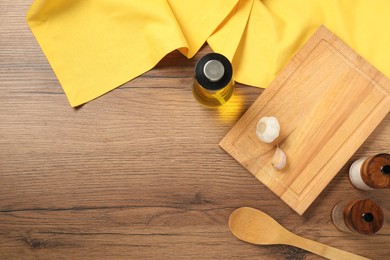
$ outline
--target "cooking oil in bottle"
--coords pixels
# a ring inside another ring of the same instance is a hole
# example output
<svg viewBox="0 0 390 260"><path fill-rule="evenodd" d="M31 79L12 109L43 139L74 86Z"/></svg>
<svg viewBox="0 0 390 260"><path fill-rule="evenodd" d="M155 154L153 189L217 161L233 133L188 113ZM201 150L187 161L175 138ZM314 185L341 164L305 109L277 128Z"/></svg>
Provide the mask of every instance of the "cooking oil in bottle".
<svg viewBox="0 0 390 260"><path fill-rule="evenodd" d="M207 107L216 107L225 104L231 97L233 95L234 89L233 70L230 61L223 55L216 53L210 53L200 58L195 67L195 78L193 84L193 93L194 97L198 102Z"/></svg>

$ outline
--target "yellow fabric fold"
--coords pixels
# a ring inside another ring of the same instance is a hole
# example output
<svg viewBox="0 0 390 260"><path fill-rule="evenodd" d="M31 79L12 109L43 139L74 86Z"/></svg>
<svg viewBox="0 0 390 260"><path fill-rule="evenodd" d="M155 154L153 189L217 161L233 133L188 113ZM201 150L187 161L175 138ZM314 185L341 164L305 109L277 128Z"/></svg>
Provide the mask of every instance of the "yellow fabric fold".
<svg viewBox="0 0 390 260"><path fill-rule="evenodd" d="M232 61L235 80L244 84L260 87L267 87L287 62L322 23L386 75L390 77L390 50L387 46L390 41L390 31L386 29L390 24L390 6L387 0L197 0L150 0L146 1L130 0L36 0L29 9L27 20L29 25L61 84L71 105L78 106L100 96L151 69L167 54L176 49L189 58L193 57L203 44L207 41L214 51L222 53Z"/></svg>
<svg viewBox="0 0 390 260"><path fill-rule="evenodd" d="M187 49L179 49L183 54L189 58L193 57L210 36L234 8L239 1L237 0L168 0L173 13L188 44L189 48Z"/></svg>
<svg viewBox="0 0 390 260"><path fill-rule="evenodd" d="M75 0L71 1L51 0L41 0L34 2L28 13L28 22L34 34L59 80L72 106L77 106L89 101L113 89L152 68L166 54L178 48L188 47L186 41L167 2L163 0L152 0L144 1L139 5L139 1L103 0Z"/></svg>
<svg viewBox="0 0 390 260"><path fill-rule="evenodd" d="M246 29L233 61L233 67L235 71L235 80L245 84L264 88L268 86L278 73L321 24L323 24L369 62L388 77L390 77L390 48L386 47L390 41L390 30L386 29L390 26L390 3L386 0L298 0L294 1L284 0L265 0L254 2Z"/></svg>
<svg viewBox="0 0 390 260"><path fill-rule="evenodd" d="M241 0L219 26L213 34L209 37L207 41L210 46L215 52L222 53L232 62L233 58L241 40L241 36L243 35L249 19L251 12L253 4L256 0Z"/></svg>

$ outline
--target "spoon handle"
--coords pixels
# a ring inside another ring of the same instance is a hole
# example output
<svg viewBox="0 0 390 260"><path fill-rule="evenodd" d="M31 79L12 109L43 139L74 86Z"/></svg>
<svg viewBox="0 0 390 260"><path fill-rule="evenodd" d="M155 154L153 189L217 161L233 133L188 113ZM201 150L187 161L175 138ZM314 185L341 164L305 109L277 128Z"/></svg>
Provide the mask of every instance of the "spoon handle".
<svg viewBox="0 0 390 260"><path fill-rule="evenodd" d="M294 246L311 252L326 258L328 259L347 260L358 260L369 259L334 247L333 247L299 236L292 233L290 238L286 242L286 244Z"/></svg>

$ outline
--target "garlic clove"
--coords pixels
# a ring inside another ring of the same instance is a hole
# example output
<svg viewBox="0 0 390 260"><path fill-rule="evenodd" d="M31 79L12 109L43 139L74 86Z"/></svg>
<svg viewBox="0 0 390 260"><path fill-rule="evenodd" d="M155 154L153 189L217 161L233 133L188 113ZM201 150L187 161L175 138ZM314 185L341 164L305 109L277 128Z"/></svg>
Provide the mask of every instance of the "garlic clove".
<svg viewBox="0 0 390 260"><path fill-rule="evenodd" d="M278 147L277 147L274 155L271 162L273 167L277 170L282 170L286 165L287 161L287 157L284 151Z"/></svg>
<svg viewBox="0 0 390 260"><path fill-rule="evenodd" d="M267 143L271 143L279 136L280 130L280 125L277 119L276 118L271 116L272 117L262 117L258 122L256 128L256 136L263 142Z"/></svg>

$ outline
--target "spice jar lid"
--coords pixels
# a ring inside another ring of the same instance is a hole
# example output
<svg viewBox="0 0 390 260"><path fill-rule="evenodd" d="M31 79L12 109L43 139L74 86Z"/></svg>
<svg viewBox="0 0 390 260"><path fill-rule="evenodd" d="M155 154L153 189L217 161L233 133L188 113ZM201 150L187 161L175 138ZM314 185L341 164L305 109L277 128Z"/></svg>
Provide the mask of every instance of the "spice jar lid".
<svg viewBox="0 0 390 260"><path fill-rule="evenodd" d="M376 203L369 199L364 199L351 202L344 210L344 217L345 223L350 230L366 235L370 235L374 234L380 230L383 225L384 219L384 215L382 210Z"/></svg>
<svg viewBox="0 0 390 260"><path fill-rule="evenodd" d="M361 169L361 173L365 183L369 186L377 189L390 188L390 154L382 153L383 154L378 154L370 158L364 162Z"/></svg>
<svg viewBox="0 0 390 260"><path fill-rule="evenodd" d="M208 90L219 90L223 88L229 84L232 79L233 74L233 70L232 66L230 62L226 57L221 54L217 53L209 53L200 58L196 64L195 69L195 77L198 83L204 88Z"/></svg>

